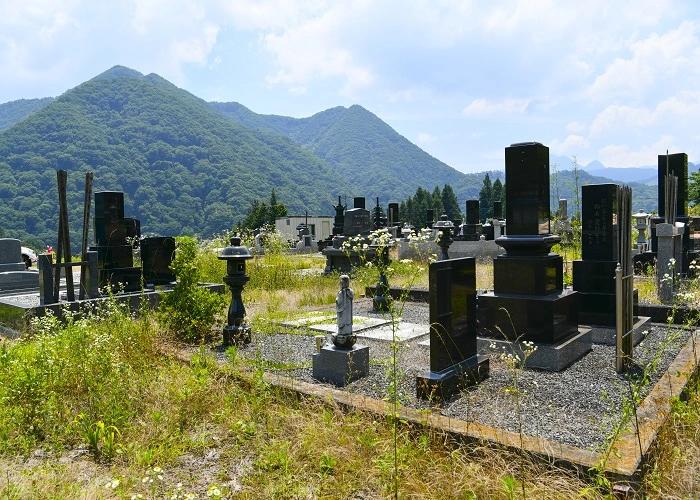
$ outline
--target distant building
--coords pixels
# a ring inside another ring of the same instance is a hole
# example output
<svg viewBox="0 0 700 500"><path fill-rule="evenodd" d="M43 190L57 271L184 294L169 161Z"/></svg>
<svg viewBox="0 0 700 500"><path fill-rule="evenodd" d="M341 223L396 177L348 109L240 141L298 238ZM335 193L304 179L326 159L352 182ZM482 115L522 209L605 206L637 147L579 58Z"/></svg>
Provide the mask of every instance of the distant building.
<svg viewBox="0 0 700 500"><path fill-rule="evenodd" d="M297 241L299 237L298 225L308 223L309 234L313 235L315 240L319 241L327 238L332 235L334 216L301 216L296 216L278 217L275 222L275 227L277 232L285 236L289 240Z"/></svg>

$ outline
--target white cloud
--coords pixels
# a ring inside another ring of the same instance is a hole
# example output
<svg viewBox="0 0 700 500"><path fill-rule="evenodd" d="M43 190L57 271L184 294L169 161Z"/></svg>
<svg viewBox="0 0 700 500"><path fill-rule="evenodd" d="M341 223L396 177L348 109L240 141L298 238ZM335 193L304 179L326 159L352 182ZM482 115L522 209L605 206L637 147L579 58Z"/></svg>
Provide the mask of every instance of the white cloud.
<svg viewBox="0 0 700 500"><path fill-rule="evenodd" d="M643 166L656 164L658 155L664 154L666 150L672 151L683 151L683 148L676 147L676 140L673 136L667 135L663 135L653 144L635 148L622 144L612 144L605 146L598 151L598 159L605 165L609 167L618 167L622 168Z"/></svg>
<svg viewBox="0 0 700 500"><path fill-rule="evenodd" d="M569 132L574 133L583 132L586 128L584 125L578 122L574 121L575 122L569 122L566 126L566 131Z"/></svg>
<svg viewBox="0 0 700 500"><path fill-rule="evenodd" d="M549 147L551 151L558 155L566 155L579 152L589 148L589 142L585 137L578 135L572 135L567 136L565 140L561 142L556 139L554 139L550 142Z"/></svg>
<svg viewBox="0 0 700 500"><path fill-rule="evenodd" d="M483 98L474 100L464 108L463 115L491 115L500 114L504 115L521 114L525 112L530 101L522 99L507 99L500 101L493 101Z"/></svg>
<svg viewBox="0 0 700 500"><path fill-rule="evenodd" d="M655 108L651 109L644 107L635 107L623 105L612 105L607 107L594 118L590 130L591 136L599 136L612 131L625 130L629 131L664 125L675 128L680 128L684 126L693 127L696 119L700 114L700 91L687 91L660 101Z"/></svg>
<svg viewBox="0 0 700 500"><path fill-rule="evenodd" d="M627 49L631 55L627 58L618 57L598 76L590 87L588 93L592 99L607 100L615 96L631 97L625 94L632 93L634 97L641 97L653 87L675 88L674 81L679 78L685 81L692 75L697 75L700 68L700 46L698 42L698 22L684 21L676 28L661 35L653 33L643 40L629 42Z"/></svg>
<svg viewBox="0 0 700 500"><path fill-rule="evenodd" d="M207 24L202 27L201 31L186 39L182 39L173 41L170 47L170 52L172 59L178 63L182 62L193 63L204 66L208 61L208 57L216 41L219 29L216 25Z"/></svg>
<svg viewBox="0 0 700 500"><path fill-rule="evenodd" d="M53 17L53 22L48 26L44 26L39 29L39 36L43 39L49 41L55 38L56 35L66 30L73 28L79 28L79 22L75 19L64 12L56 12Z"/></svg>

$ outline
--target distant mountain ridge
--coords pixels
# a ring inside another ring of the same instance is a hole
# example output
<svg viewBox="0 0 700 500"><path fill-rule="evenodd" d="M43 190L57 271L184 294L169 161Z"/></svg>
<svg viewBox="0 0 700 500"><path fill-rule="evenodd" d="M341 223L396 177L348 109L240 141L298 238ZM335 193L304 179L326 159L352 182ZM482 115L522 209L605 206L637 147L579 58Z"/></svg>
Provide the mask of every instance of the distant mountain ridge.
<svg viewBox="0 0 700 500"><path fill-rule="evenodd" d="M332 108L309 117L300 119L271 115L258 115L239 103L210 103L212 107L231 119L248 127L287 137L315 154L330 164L336 172L357 187L357 191L372 199L379 197L382 203L403 200L420 186L432 190L436 184L457 186L463 184L465 175L430 155L400 135L375 115L359 105ZM469 194L463 189L463 196Z"/></svg>
<svg viewBox="0 0 700 500"><path fill-rule="evenodd" d="M205 102L156 75L146 75L118 66L66 92L51 103L0 133L0 226L15 237L35 236L48 244L55 242L57 221L56 169L69 171L70 227L75 231L80 229L84 172L94 171L96 189L125 191L126 213L140 219L144 231L163 235L192 234L207 236L230 228L243 217L254 199L268 200L273 187L279 199L295 212L325 213L329 211L337 192L352 193L352 187L325 162L289 139L245 127L224 117Z"/></svg>
<svg viewBox="0 0 700 500"><path fill-rule="evenodd" d="M69 170L70 226L74 232L79 230L82 200L82 179L87 170L95 172L95 190L124 190L127 215L140 218L144 232L167 235L180 234L210 235L230 228L243 217L253 200L267 200L273 187L279 200L287 205L291 213L331 214L338 195L365 196L370 208L377 197L384 207L388 201L401 202L421 187L430 191L450 183L463 210L465 200L478 198L486 172L465 175L426 153L362 106L334 107L303 119L272 115L259 115L239 103L208 103L155 74L144 75L130 68L116 66L54 99L20 100L0 106L0 122L12 124L0 133L0 229L20 238L34 236L50 245L55 241L57 212L55 169ZM552 207L556 207L556 197L577 198L571 186L594 182L620 182L593 174L612 169L579 170L577 181L569 158L552 156ZM655 188L634 183L635 210L638 198L647 210L655 209ZM491 181L504 180L504 171L491 171Z"/></svg>

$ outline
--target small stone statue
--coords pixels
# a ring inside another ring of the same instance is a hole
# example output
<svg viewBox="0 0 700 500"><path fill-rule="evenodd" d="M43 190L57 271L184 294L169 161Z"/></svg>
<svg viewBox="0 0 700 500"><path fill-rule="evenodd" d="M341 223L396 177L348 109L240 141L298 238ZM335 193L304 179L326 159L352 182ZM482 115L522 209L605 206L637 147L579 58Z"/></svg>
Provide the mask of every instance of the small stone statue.
<svg viewBox="0 0 700 500"><path fill-rule="evenodd" d="M353 304L354 294L353 290L349 288L350 282L349 276L345 275L340 275L340 286L341 288L336 297L336 307L338 326L337 334L332 336L333 344L337 347L343 349L350 349L356 343L356 335L352 333L353 315Z"/></svg>

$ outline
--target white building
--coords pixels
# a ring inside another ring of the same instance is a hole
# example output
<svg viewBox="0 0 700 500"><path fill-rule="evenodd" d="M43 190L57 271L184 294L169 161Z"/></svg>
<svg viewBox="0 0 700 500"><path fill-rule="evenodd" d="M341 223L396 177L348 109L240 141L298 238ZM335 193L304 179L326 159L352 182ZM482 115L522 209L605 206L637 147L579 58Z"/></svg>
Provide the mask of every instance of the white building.
<svg viewBox="0 0 700 500"><path fill-rule="evenodd" d="M286 217L278 217L275 222L276 231L284 236L287 240L298 240L298 233L297 226L300 224L308 224L310 234L313 235L315 240L318 241L325 239L332 235L334 216L288 216Z"/></svg>

